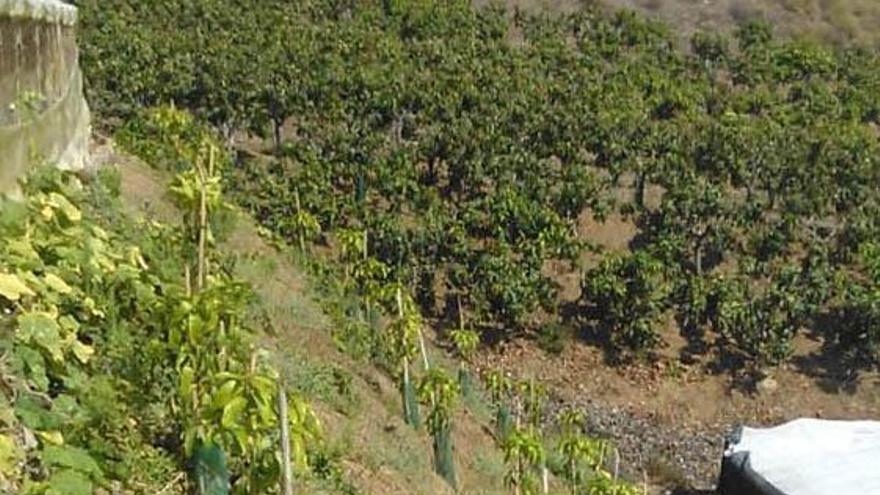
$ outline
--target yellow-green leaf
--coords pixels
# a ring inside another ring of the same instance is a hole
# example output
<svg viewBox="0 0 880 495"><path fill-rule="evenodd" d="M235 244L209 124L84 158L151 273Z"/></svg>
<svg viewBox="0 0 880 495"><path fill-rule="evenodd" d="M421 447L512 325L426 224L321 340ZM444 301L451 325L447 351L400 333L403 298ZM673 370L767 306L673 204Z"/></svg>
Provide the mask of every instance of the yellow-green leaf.
<svg viewBox="0 0 880 495"><path fill-rule="evenodd" d="M218 410L223 409L235 398L238 391L238 382L234 380L229 380L220 387L214 395L212 402L212 407Z"/></svg>
<svg viewBox="0 0 880 495"><path fill-rule="evenodd" d="M221 426L228 429L231 428L238 423L247 405L247 401L242 397L234 397L224 408L221 420Z"/></svg>
<svg viewBox="0 0 880 495"><path fill-rule="evenodd" d="M70 333L76 333L79 331L80 325L78 321L74 318L69 315L63 315L58 318L58 322L61 328Z"/></svg>
<svg viewBox="0 0 880 495"><path fill-rule="evenodd" d="M100 239L104 240L108 240L109 236L105 230L97 226L92 226L92 231L94 235Z"/></svg>
<svg viewBox="0 0 880 495"><path fill-rule="evenodd" d="M86 364L95 352L94 348L79 341L78 339L73 342L72 349L73 353L75 356L81 363Z"/></svg>
<svg viewBox="0 0 880 495"><path fill-rule="evenodd" d="M58 193L52 192L49 197L51 203L59 209L63 213L66 218L72 222L79 222L82 217L80 210L75 206L64 196Z"/></svg>
<svg viewBox="0 0 880 495"><path fill-rule="evenodd" d="M0 295L11 301L18 301L23 296L34 296L35 294L32 290L28 288L18 276L11 274L0 273Z"/></svg>
<svg viewBox="0 0 880 495"><path fill-rule="evenodd" d="M71 469L64 469L54 473L49 480L46 495L91 495L93 492L93 484L87 475L78 471Z"/></svg>
<svg viewBox="0 0 880 495"><path fill-rule="evenodd" d="M73 290L64 280L59 277L55 275L50 273L45 275L44 279L44 283L50 288L55 291L61 294L70 294Z"/></svg>
<svg viewBox="0 0 880 495"><path fill-rule="evenodd" d="M6 239L6 246L10 254L14 255L22 260L29 262L39 261L40 259L39 253L34 249L29 239L25 238L18 239Z"/></svg>
<svg viewBox="0 0 880 495"><path fill-rule="evenodd" d="M0 475L4 475L1 477L8 477L16 473L19 460L23 457L23 453L14 440L9 436L4 434L0 434Z"/></svg>
<svg viewBox="0 0 880 495"><path fill-rule="evenodd" d="M86 297L83 301L83 306L94 316L101 318L105 318L105 313L97 307L95 300L90 297Z"/></svg>
<svg viewBox="0 0 880 495"><path fill-rule="evenodd" d="M49 444L56 445L64 445L64 440L63 436L60 431L53 430L51 431L36 431L36 436L45 442Z"/></svg>
<svg viewBox="0 0 880 495"><path fill-rule="evenodd" d="M192 389L194 381L194 370L189 366L185 366L180 372L179 379L178 396L183 399L189 399Z"/></svg>
<svg viewBox="0 0 880 495"><path fill-rule="evenodd" d="M23 314L18 318L19 330L19 338L24 341L38 345L47 351L55 361L59 362L63 361L63 354L61 346L62 342L59 330L59 326L54 315L44 312L31 312Z"/></svg>
<svg viewBox="0 0 880 495"><path fill-rule="evenodd" d="M41 211L41 214L46 221L47 221L51 220L54 216L54 211L52 207L48 205L45 205Z"/></svg>

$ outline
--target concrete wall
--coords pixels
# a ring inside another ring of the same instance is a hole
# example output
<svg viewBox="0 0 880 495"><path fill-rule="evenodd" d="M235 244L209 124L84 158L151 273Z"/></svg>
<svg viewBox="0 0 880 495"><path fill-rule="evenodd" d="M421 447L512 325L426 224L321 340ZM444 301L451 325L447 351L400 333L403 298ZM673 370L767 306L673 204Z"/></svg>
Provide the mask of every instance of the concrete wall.
<svg viewBox="0 0 880 495"><path fill-rule="evenodd" d="M57 0L0 0L0 193L16 193L18 179L32 166L42 160L67 169L80 169L86 166L88 153L89 125L89 111L83 96L82 77L79 67L75 32L77 19L76 8Z"/></svg>

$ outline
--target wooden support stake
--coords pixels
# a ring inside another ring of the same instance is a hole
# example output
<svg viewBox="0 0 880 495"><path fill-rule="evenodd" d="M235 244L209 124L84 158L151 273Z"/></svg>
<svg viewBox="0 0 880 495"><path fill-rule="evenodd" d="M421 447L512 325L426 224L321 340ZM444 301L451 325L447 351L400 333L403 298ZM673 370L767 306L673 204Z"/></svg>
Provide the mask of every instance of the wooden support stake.
<svg viewBox="0 0 880 495"><path fill-rule="evenodd" d="M283 380L279 383L278 394L279 420L281 429L282 472L281 482L283 495L293 495L290 442L287 398Z"/></svg>

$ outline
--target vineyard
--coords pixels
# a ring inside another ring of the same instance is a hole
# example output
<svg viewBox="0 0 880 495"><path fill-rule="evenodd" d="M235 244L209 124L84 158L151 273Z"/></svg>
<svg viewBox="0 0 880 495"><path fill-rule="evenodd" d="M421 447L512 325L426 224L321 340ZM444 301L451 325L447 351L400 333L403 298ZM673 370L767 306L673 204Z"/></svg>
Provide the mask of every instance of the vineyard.
<svg viewBox="0 0 880 495"><path fill-rule="evenodd" d="M768 22L755 18L727 34L697 32L684 43L666 26L629 11L608 11L596 6L554 15L453 0L160 0L77 0L85 93L102 129L126 151L173 178L167 192L177 218L169 224L133 221L120 213L119 179L110 168L85 184L68 174L40 171L25 182L26 204L3 203L0 218L0 326L12 329L4 338L0 489L32 494L89 493L125 484L126 493L279 494L292 476L332 483L336 492L357 493L340 454L332 454L302 383L285 383L284 366L264 344L273 331L270 317L219 245L238 207L258 221L262 237L293 257L310 273L335 346L351 359L373 366L394 382L397 418L426 439L431 468L451 490L473 493L471 465L463 466L456 428L471 423L482 403L503 468L500 483L516 495L556 492L629 495L647 491L647 480L620 476L615 443L588 434L584 416L575 410L550 411L548 391L540 382L473 365L484 346L528 338L554 353L578 341L601 349L610 365L656 362L674 333L686 340L688 352L711 367L754 378L792 361L798 337L817 339L851 379L880 366L880 146L880 58L876 50L778 37ZM611 247L585 233L585 224L631 225L625 246ZM333 371L333 388L346 389L350 377Z"/></svg>
<svg viewBox="0 0 880 495"><path fill-rule="evenodd" d="M126 1L111 9L84 2L84 61L93 103L109 122L131 120L142 106L175 102L218 127L231 147L248 132L272 140L271 157L239 160L229 181L234 196L267 227L306 249L312 244L335 246L345 254L346 235L362 234L364 258L358 287L396 283L407 288L424 314L446 329L463 319L486 340L573 328L576 334L607 347L618 360L643 357L664 344L659 328L672 313L682 333L697 342L711 342L720 360L734 359L756 369L785 362L798 332L817 332L854 370L875 365L878 357L877 262L876 125L880 109L877 53L858 47L835 49L803 41L775 40L771 26L758 20L743 25L731 39L708 33L694 34L688 51L679 50L668 28L625 11L609 15L595 8L557 17L427 1L256 3L245 7L220 1L164 2L168 12ZM620 215L639 227L628 251L607 252L576 233L579 219ZM565 300L550 266L580 275L581 296Z"/></svg>

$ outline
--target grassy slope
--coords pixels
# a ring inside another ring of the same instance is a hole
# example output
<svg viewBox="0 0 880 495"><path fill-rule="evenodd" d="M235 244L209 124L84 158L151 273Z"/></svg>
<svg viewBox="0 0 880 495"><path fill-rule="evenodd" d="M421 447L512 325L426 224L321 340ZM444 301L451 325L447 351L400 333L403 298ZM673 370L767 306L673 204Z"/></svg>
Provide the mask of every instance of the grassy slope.
<svg viewBox="0 0 880 495"><path fill-rule="evenodd" d="M275 334L267 338L266 346L275 353L288 380L308 396L322 420L329 453L338 459L345 472L343 478L353 485L353 493L386 494L441 494L454 492L431 470L430 437L423 431L415 431L404 424L400 415L399 395L393 381L370 364L355 361L339 351L330 337L330 323L310 291L308 278L291 256L272 247L259 236L253 220L239 213L234 229L222 247L223 252L234 257L239 275L252 283L260 299L261 312L268 317ZM464 401L456 418L455 451L461 494L503 494L504 461L489 432L489 413L486 404L476 397ZM175 217L173 209L163 198L166 177L137 160L103 148L98 151L99 160L119 165L122 175L122 196L129 213L171 221ZM310 482L299 488L310 494L347 492L344 486L327 482ZM435 362L447 361L440 350L432 347Z"/></svg>

